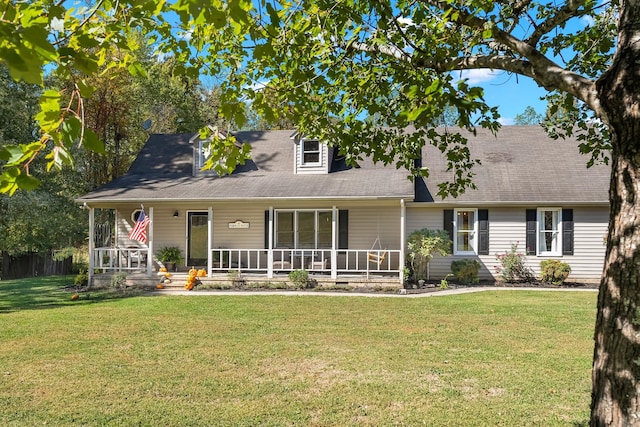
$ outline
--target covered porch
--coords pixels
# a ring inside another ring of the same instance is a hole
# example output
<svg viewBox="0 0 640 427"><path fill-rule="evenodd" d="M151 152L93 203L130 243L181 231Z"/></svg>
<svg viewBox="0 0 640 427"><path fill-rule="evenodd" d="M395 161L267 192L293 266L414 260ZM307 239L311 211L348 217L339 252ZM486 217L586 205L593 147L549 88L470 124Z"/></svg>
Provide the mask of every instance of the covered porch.
<svg viewBox="0 0 640 427"><path fill-rule="evenodd" d="M347 278L384 279L402 284L404 280L405 205L402 199L400 205L388 210L393 213L393 223L397 224L394 233L387 228L386 232L395 235L396 244L380 244L379 230L367 228L362 224L358 230L354 220L348 249L343 246L339 223L340 210L335 206L321 210L331 232L323 239L326 247L316 244L311 247L276 247L285 240L282 232L278 235L277 212L294 212L294 208L278 209L271 206L264 210L264 230L260 231L254 221L228 221L223 208L208 206L206 210L196 208L178 211L170 207L157 205L146 208L146 213L149 218L146 243L132 242L125 238L132 225L126 214L132 207L116 209L116 228L113 239L96 239L95 207L89 207L90 226L89 265L90 282L94 273L143 273L151 279L161 267L166 267L157 257L156 252L160 246L168 243L166 224L179 224L180 229L177 234L182 235L183 247L187 255L177 269L183 271L193 267L205 269L209 278L238 274L270 279L285 276L293 270L307 270L310 274L337 281ZM199 214L198 234L206 237L200 244L205 246L197 257L190 256L191 235L195 234L191 229L192 211ZM249 232L254 236L251 240L255 245L257 235L264 235L264 247L249 246L243 247L221 247L243 242ZM364 240L377 243L369 247L356 246ZM291 246L298 246L298 238L295 237ZM319 212L320 210L300 209L305 212ZM232 232L236 233L234 238L224 238ZM241 229L250 222L252 228ZM179 215L187 222L174 219Z"/></svg>

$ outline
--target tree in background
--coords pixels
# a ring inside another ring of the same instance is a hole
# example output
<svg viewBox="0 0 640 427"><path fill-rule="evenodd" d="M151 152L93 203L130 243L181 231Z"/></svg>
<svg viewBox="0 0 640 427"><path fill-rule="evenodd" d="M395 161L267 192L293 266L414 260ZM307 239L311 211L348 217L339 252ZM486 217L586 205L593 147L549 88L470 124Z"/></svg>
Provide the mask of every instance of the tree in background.
<svg viewBox="0 0 640 427"><path fill-rule="evenodd" d="M530 106L527 106L524 112L515 116L514 121L514 125L536 125L542 123L544 117L536 112L534 108Z"/></svg>
<svg viewBox="0 0 640 427"><path fill-rule="evenodd" d="M0 253L5 252L13 256L34 252L49 252L54 249L81 244L84 240L87 224L87 215L82 213L72 198L87 190L75 171L66 169L63 174L49 176L42 186L31 192L22 192L11 197L5 194L0 194L0 236ZM10 79L7 67L0 63L0 140L3 144L16 147L20 144L30 142L37 128L35 117L38 111L38 100L42 91L40 86ZM30 173L39 176L46 176L46 165L44 159L37 158L29 164Z"/></svg>
<svg viewBox="0 0 640 427"><path fill-rule="evenodd" d="M93 76L101 65L126 69L135 75L143 71L122 34L137 30L152 36L155 48L176 58L176 73L194 78L202 73L221 78L221 113L228 122L242 127L246 121L246 100L270 123L282 115L299 125L301 131L339 145L347 159L356 163L364 154L386 163L395 163L416 175L428 175L428 169L415 167L425 141L439 148L450 164L453 180L439 185L439 196L455 195L474 185L471 168L476 162L470 157L465 132L474 133L476 126L499 131L497 108L486 104L482 90L457 77L454 71L486 68L529 77L547 90L551 118L561 108L561 122L553 123L552 136L574 135L579 139L579 150L591 153L593 162L608 157L612 165L610 226L596 319L591 425L640 425L640 227L636 224L640 209L640 85L637 34L640 32L640 2L490 2L477 0L464 1L301 0L294 3L263 0L254 3L246 0L196 2L181 0L175 2L140 1L98 2L93 8L66 10L65 4L37 1L8 3L0 20L0 59L6 60L13 78L42 85L44 64L53 64L61 70L76 69ZM5 162L0 176L0 192L31 188L37 183L24 166L41 153L48 153L51 167L72 162L68 147L80 142L88 149L101 150L99 140L90 132L83 131L80 103L76 107L61 106L58 91L44 91L38 116L42 137L34 143L0 148L0 160ZM232 141L214 141L217 145L232 142L215 151L236 165L248 156L244 148L234 148ZM458 112L456 124L463 132L432 126L450 105ZM77 78L74 89L80 97L90 97L91 85ZM267 82L276 95L252 89ZM115 50L125 55L114 59Z"/></svg>

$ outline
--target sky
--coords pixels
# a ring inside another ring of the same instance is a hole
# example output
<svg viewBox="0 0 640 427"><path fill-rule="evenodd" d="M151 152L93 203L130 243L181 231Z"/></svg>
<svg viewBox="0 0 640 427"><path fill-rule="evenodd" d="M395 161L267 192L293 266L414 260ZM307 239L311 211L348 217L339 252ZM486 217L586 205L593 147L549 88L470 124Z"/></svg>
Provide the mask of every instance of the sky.
<svg viewBox="0 0 640 427"><path fill-rule="evenodd" d="M493 71L486 69L463 71L461 76L468 79L469 86L479 86L484 89L485 101L491 106L497 106L501 117L500 122L504 125L512 125L516 115L523 113L528 106L533 107L538 114L544 115L546 108L546 101L539 99L548 93L546 90L540 87L529 77L510 75L503 71Z"/></svg>

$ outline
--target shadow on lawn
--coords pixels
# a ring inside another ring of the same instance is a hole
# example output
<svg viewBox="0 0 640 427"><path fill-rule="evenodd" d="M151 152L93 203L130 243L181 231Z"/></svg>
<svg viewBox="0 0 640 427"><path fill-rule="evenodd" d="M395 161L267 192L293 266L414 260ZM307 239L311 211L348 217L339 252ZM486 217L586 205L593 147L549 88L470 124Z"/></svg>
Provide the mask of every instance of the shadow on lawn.
<svg viewBox="0 0 640 427"><path fill-rule="evenodd" d="M84 305L141 295L143 291L130 289L120 290L99 290L77 289L73 286L73 276L52 276L0 281L0 314L14 311L53 308L80 304ZM77 293L78 298L72 300L72 296Z"/></svg>

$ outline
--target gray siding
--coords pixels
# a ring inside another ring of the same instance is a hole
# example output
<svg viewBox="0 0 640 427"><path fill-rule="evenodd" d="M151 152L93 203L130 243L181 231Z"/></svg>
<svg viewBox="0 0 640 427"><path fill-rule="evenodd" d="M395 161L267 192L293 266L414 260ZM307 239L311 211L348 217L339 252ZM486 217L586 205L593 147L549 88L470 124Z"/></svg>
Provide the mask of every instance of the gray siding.
<svg viewBox="0 0 640 427"><path fill-rule="evenodd" d="M551 258L559 259L570 264L572 271L569 280L594 280L599 279L603 267L605 247L603 243L607 228L608 212L607 207L574 207L574 255L569 256L547 257L530 255L526 256L527 264L538 276L540 272L540 261ZM525 253L525 207L520 208L489 208L489 244L490 254L477 257L482 266L480 273L481 279L489 279L498 278L494 267L498 264L495 254L508 252L513 244L518 244L519 251ZM424 207L412 205L407 210L407 236L413 231L421 228L438 229L443 229L443 208ZM456 256L442 257L436 256L432 261L430 267L431 279L439 279L450 273L450 265L453 260L463 258L469 258L469 256Z"/></svg>

